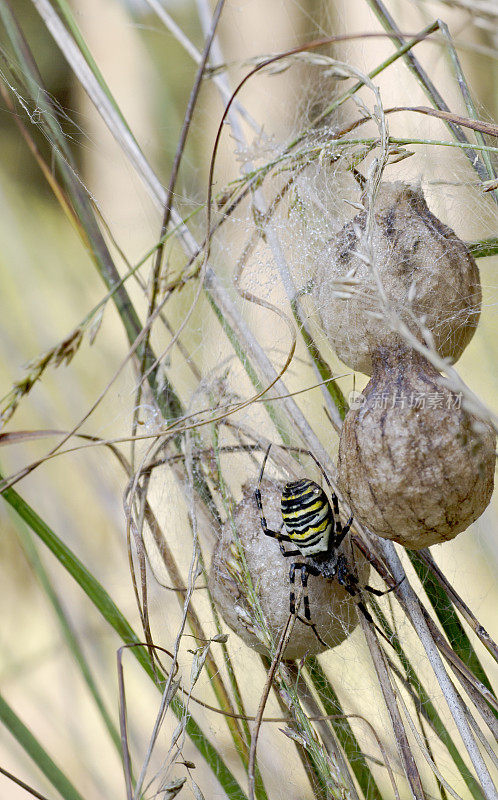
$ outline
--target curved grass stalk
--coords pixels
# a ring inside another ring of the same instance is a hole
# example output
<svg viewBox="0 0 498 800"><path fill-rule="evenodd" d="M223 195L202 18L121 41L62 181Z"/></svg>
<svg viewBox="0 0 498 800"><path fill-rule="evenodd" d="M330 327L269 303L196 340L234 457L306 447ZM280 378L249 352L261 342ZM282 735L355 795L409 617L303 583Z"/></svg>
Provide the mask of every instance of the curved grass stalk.
<svg viewBox="0 0 498 800"><path fill-rule="evenodd" d="M292 662L285 662L284 669L288 676L288 682L292 683L303 707L309 717L315 719L314 724L322 740L324 746L335 768L351 798L359 799L356 787L353 781L351 773L352 769L352 763L343 753L339 743L339 737L336 737L336 730L328 725L326 720L320 719L320 709L310 690L299 666Z"/></svg>
<svg viewBox="0 0 498 800"><path fill-rule="evenodd" d="M127 299L124 305L123 311L126 310L125 321L128 319L128 313L130 309L133 310L131 304ZM138 319L132 321L136 323L133 325L133 332L134 332L140 329ZM92 231L93 236L90 236L90 241L94 240L96 234L98 234L98 230L95 226ZM84 194L78 191L78 200L79 198L84 205L85 199ZM216 683L215 677L217 674L217 669L212 669L211 672L213 679ZM169 395L171 398L171 392L166 393L160 393L160 396L163 397ZM109 258L107 263L107 267L111 266L112 268L112 263ZM258 796L262 788L259 782L258 789ZM171 414L172 410L171 408L167 408L168 415ZM152 355L149 360L150 360L155 364L155 360ZM233 729L234 726L233 721L229 723ZM113 291L117 290L115 284L112 288ZM80 215L78 216L83 216L81 212L84 208L82 210L80 207ZM239 750L242 746L242 741L238 744L240 745ZM89 222L88 218L91 215L87 215L87 223ZM70 172L69 176L70 180L72 176ZM103 275L107 274L104 269ZM75 188L79 191L79 186ZM100 236L101 244L103 241ZM163 409L163 413L165 413L165 409ZM175 397L173 393L173 399ZM175 412L172 413L175 415Z"/></svg>
<svg viewBox="0 0 498 800"><path fill-rule="evenodd" d="M258 381L258 373L268 381L268 375L277 375L269 359L265 359L266 354L255 346L257 342L249 329L243 326L243 321L234 306L233 318L229 316L231 311L229 295L219 281L210 266L206 264L205 287L220 317L225 323L228 315L229 321L225 329L229 331L236 351L241 359L242 354L251 372L254 380ZM283 406L284 410L279 416L279 421L283 423L279 428L279 432L284 433L285 427L289 425L289 419L294 422L298 421L297 429L303 439L325 464L330 465L330 459L318 440L318 438L307 424L305 419L299 416L297 407L292 402ZM174 211L172 219L176 221L183 244L193 258L192 252L199 252L199 247L178 214ZM153 194L157 188L135 150L134 156L137 160L138 167L146 178L152 181L150 187ZM133 152L133 143L123 135L122 139L125 152ZM47 14L49 4L43 0L35 0L38 7L44 9ZM477 153L478 147L453 141L452 146L472 147ZM117 122L107 110L108 117L112 124ZM60 31L56 34L67 43ZM126 124L121 116L121 124L126 129ZM101 97L98 92L94 92L95 99ZM494 148L484 148L491 153ZM106 93L100 86L101 92ZM274 421L278 417L274 414ZM395 141L391 139L387 143ZM156 198L160 197L160 191Z"/></svg>
<svg viewBox="0 0 498 800"><path fill-rule="evenodd" d="M466 106L468 115L474 120L478 119L476 107L473 100L456 50L448 26L440 20L439 23L439 29L446 42L453 68L458 80L459 87ZM487 171L488 177L492 180L496 180L497 175L488 153L483 150L483 161ZM477 142L482 145L486 144L483 134L478 131L475 135ZM498 197L496 190L494 192L495 201Z"/></svg>
<svg viewBox="0 0 498 800"><path fill-rule="evenodd" d="M438 769L414 723L400 692L397 692L397 699L403 711L413 735L415 738L424 757L428 763L439 782L451 796L457 800L462 800L461 796L450 786Z"/></svg>
<svg viewBox="0 0 498 800"><path fill-rule="evenodd" d="M227 712L225 719L236 749L246 769L248 765L249 748L239 728L238 721L233 716L234 709L216 662L209 650L206 655L205 665L213 690L221 709ZM182 586L182 577L165 537L145 496L143 502L145 520L161 555L162 560L173 586L178 587ZM207 638L195 609L189 604L187 611L187 620L193 635L199 641L206 641ZM256 795L262 800L266 799L266 791L256 766ZM176 592L180 606L183 607L187 591L182 589Z"/></svg>
<svg viewBox="0 0 498 800"><path fill-rule="evenodd" d="M381 690L390 719L398 752L405 776L407 780L412 794L415 800L425 800L425 794L416 762L410 747L406 731L403 724L397 703L397 698L393 689L384 653L370 625L364 617L360 614L360 621L370 652L373 664L377 674Z"/></svg>
<svg viewBox="0 0 498 800"><path fill-rule="evenodd" d="M407 51L404 55L405 62L416 77L422 88L433 104L438 110L449 112L450 110L434 84L413 53ZM392 17L381 0L366 0L380 21L387 33L391 34L395 43L402 44L401 33ZM486 167L478 157L475 150L470 147L466 154L473 168L481 180L485 181L488 175ZM463 144L468 142L467 138L461 128L449 119L447 124L456 140ZM438 20L436 23L437 29L442 29ZM442 32L444 37L445 31L443 27Z"/></svg>

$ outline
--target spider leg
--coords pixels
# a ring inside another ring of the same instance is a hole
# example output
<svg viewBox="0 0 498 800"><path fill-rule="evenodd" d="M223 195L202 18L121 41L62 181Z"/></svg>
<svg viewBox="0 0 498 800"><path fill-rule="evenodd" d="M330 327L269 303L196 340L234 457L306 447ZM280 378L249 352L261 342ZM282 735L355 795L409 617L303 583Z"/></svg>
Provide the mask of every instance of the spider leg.
<svg viewBox="0 0 498 800"><path fill-rule="evenodd" d="M281 553L285 557L297 555L301 555L299 550L286 551L283 545L283 542L291 542L290 537L280 532L282 531L274 531L268 528L266 517L264 516L260 486L262 480L264 469L271 445L269 445L265 455L258 482L258 486L255 491L254 495L258 509L260 513L260 523L264 534L278 541Z"/></svg>
<svg viewBox="0 0 498 800"><path fill-rule="evenodd" d="M346 558L342 553L338 558L337 563L337 571L336 573L338 582L352 595L359 593L357 587L359 581L355 575L349 571Z"/></svg>
<svg viewBox="0 0 498 800"><path fill-rule="evenodd" d="M374 621L369 611L365 605L361 597L361 592L358 585L359 583L358 578L349 571L345 557L341 555L338 560L337 569L337 580L351 596L360 598L356 605L364 617L375 629L380 636L394 649L394 645ZM383 591L372 590L372 587L366 586L363 588L379 596L387 593Z"/></svg>
<svg viewBox="0 0 498 800"><path fill-rule="evenodd" d="M337 495L336 496L335 492L331 492L331 497L334 515L339 518L339 507Z"/></svg>
<svg viewBox="0 0 498 800"><path fill-rule="evenodd" d="M286 541L291 542L291 538L279 532L268 529L267 521L264 515L263 510L261 494L259 487L255 490L254 494L257 506L260 513L260 521L261 527L265 535L276 539L279 543L281 551L284 555L285 551L283 548L282 542Z"/></svg>
<svg viewBox="0 0 498 800"><path fill-rule="evenodd" d="M349 532L349 524L343 530L339 520L337 520L336 523L337 529L336 533L332 535L331 540L331 546L333 550L337 550L339 548L348 532Z"/></svg>
<svg viewBox="0 0 498 800"><path fill-rule="evenodd" d="M304 608L305 619L309 622L311 622L311 616L309 604L309 599L307 590L308 578L308 571L306 565L301 565L301 582L304 590L303 594Z"/></svg>
<svg viewBox="0 0 498 800"><path fill-rule="evenodd" d="M366 585L361 588L372 594L379 597L383 596L395 590L404 581L406 576L402 576L404 577L394 585L386 590L379 590L374 588Z"/></svg>
<svg viewBox="0 0 498 800"><path fill-rule="evenodd" d="M267 448L261 468L258 480L258 488L261 483L263 476L264 471L268 457L271 447L271 443L270 443Z"/></svg>
<svg viewBox="0 0 498 800"><path fill-rule="evenodd" d="M349 531L353 520L353 516L350 517L346 525L342 527L339 514L340 514L338 498L335 492L333 491L332 486L325 470L318 460L311 451L307 451L307 453L314 461L320 470L328 486L332 503L332 507L334 518L336 535L333 538L333 544L334 548L338 548Z"/></svg>
<svg viewBox="0 0 498 800"><path fill-rule="evenodd" d="M326 642L321 638L315 625L311 620L311 616L309 604L309 599L307 589L308 578L309 574L317 574L306 564L293 562L290 567L289 580L291 585L290 600L290 613L292 614L304 624L311 627L316 637L323 646L327 647ZM305 618L304 619L296 612L294 586L296 569L300 570L301 581L303 589L303 597Z"/></svg>
<svg viewBox="0 0 498 800"><path fill-rule="evenodd" d="M329 488L331 495L334 509L334 513L339 513L338 504L338 500L333 491L332 486L325 470L321 464L311 451L308 450L307 453L313 460L320 470Z"/></svg>
<svg viewBox="0 0 498 800"><path fill-rule="evenodd" d="M275 538L279 541L281 552L283 549L281 543L283 541L290 541L290 538L278 532L272 530L268 528L267 521L264 515L260 488L266 464L271 447L271 442L267 448L261 468L258 480L258 484L254 494L257 506L260 513L260 524L265 535Z"/></svg>
<svg viewBox="0 0 498 800"><path fill-rule="evenodd" d="M393 591L399 587L402 584L406 577L404 574L403 578L391 587L389 589L381 591L368 586L364 586L363 588L373 594L379 596L383 596L383 595ZM373 559L371 559L367 553L362 550L361 551L370 564L374 563ZM352 516L348 524L352 520ZM357 544L356 542L353 544Z"/></svg>
<svg viewBox="0 0 498 800"><path fill-rule="evenodd" d="M342 553L338 560L337 571L338 582L342 584L346 590L349 591L348 585L353 588L358 586L358 579L348 569L347 562ZM386 590L379 590L368 585L363 585L361 588L362 591L366 591L376 596L381 597L395 590L402 582L406 576L404 576L398 583ZM356 593L359 593L359 589L356 587Z"/></svg>
<svg viewBox="0 0 498 800"><path fill-rule="evenodd" d="M339 517L339 511L338 506L337 497L334 493L332 496L334 516L334 521L335 531L331 537L330 544L331 549L336 550L339 548L350 529L353 519L352 515L344 527L343 527Z"/></svg>
<svg viewBox="0 0 498 800"><path fill-rule="evenodd" d="M291 586L290 595L290 612L292 615L296 615L294 586L295 580L295 573L296 567L301 567L301 564L297 564L293 562L290 566L289 581Z"/></svg>
<svg viewBox="0 0 498 800"><path fill-rule="evenodd" d="M383 637L391 644L391 643L384 634L377 626L374 621L370 613L367 608L361 600L357 604L358 609L359 609L365 618Z"/></svg>

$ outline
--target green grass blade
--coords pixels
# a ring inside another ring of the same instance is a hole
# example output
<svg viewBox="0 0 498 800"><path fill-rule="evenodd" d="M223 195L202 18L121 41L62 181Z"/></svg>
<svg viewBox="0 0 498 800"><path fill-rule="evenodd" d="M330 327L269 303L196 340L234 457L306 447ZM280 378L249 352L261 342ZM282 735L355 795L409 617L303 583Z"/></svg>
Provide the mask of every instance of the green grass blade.
<svg viewBox="0 0 498 800"><path fill-rule="evenodd" d="M96 219L91 202L77 175L75 163L62 130L58 124L56 110L52 107L50 97L44 87L34 59L20 27L9 5L0 2L0 17L5 27L15 54L22 68L22 75L26 84L23 88L23 94L29 94L34 107L42 111L37 117L39 126L52 146L57 163L76 216L87 237L86 243L96 267L108 290L113 292L112 297L124 326L129 343L133 344L142 329L142 325L118 272ZM160 392L156 392L157 376L157 369L149 374L149 383L165 419L182 415L183 411L181 404L172 387L167 383ZM146 369L148 370L156 361L154 353L148 349L146 355Z"/></svg>
<svg viewBox="0 0 498 800"><path fill-rule="evenodd" d="M222 787L225 793L230 800L248 800L246 795L233 775L219 755L217 751L203 732L198 724L189 712L186 723L186 731L190 739L204 758L210 767L213 773ZM184 708L183 705L174 699L171 705L172 710L179 719L183 717Z"/></svg>
<svg viewBox="0 0 498 800"><path fill-rule="evenodd" d="M65 800L83 800L82 796L48 754L33 734L17 715L4 698L0 694L0 720L11 734L19 743L45 776Z"/></svg>
<svg viewBox="0 0 498 800"><path fill-rule="evenodd" d="M30 533L22 522L17 518L17 528L19 537L27 558L33 569L55 612L62 634L71 653L93 698L104 723L121 759L121 739L119 731L106 707L95 680L94 680L90 666L82 650L72 625L44 567Z"/></svg>
<svg viewBox="0 0 498 800"><path fill-rule="evenodd" d="M129 344L133 344L142 331L142 325L118 272L100 229L93 208L85 190L77 177L70 153L65 152L64 157L60 159L58 150L66 142L58 140L59 130L51 121L56 118L54 113L50 113L49 100L47 95L47 114L41 117L40 124L47 136L48 140L57 144L54 149L60 171L77 219L85 233L88 247L95 265L108 290L112 291L112 297L124 326ZM157 381L157 368L149 370L156 362L156 357L151 348L147 346L144 359L145 370L148 374L148 382L163 417L169 419L183 415L183 409L180 400L168 382L159 389ZM9 34L17 56L22 60L25 76L29 76L29 89L31 95L36 94L41 85L41 80L30 52L15 18L9 9L5 9L4 16L9 28ZM211 497L208 486L203 476L195 471L195 487L212 512L216 514L216 507ZM192 723L190 732L196 739L200 748L204 747L201 736ZM214 760L217 752L213 751L210 755ZM176 708L181 713L181 705ZM138 349L137 356L142 352ZM118 631L122 636L124 631Z"/></svg>
<svg viewBox="0 0 498 800"><path fill-rule="evenodd" d="M57 150L58 156L62 155L74 167L70 150L62 130L58 122L58 115L52 105L50 97L44 86L37 66L8 0L1 0L0 5L0 18L4 26L12 47L16 59L15 63L9 63L9 67L19 82L25 84L25 91L23 100L27 101L29 96L33 103L32 111L38 111L36 118L33 112L32 121L44 122L42 126L50 144ZM6 52L2 51L3 60L10 62Z"/></svg>
<svg viewBox="0 0 498 800"><path fill-rule="evenodd" d="M462 67L447 24L439 20L439 26L440 30L446 41L452 64L457 77L460 89L467 111L469 118L476 120L479 118ZM489 154L484 150L482 153L482 158L486 168L488 176L490 180L496 180L496 174ZM476 130L474 134L477 142L482 145L486 144L483 134ZM493 194L495 201L498 199L498 193L494 189Z"/></svg>
<svg viewBox="0 0 498 800"><path fill-rule="evenodd" d="M415 45L421 41L422 37L427 36L436 31L438 27L437 23L432 23L420 32L419 36L403 44L390 56L375 68L368 73L368 76L371 80L400 58L405 57ZM331 103L317 118L313 120L313 126L317 125L362 88L363 83L357 82L354 86ZM292 148L302 137L294 141L291 145Z"/></svg>
<svg viewBox="0 0 498 800"><path fill-rule="evenodd" d="M360 746L347 719L332 719L330 722L343 749L366 800L382 800L382 795L369 768ZM316 657L308 657L305 664L310 678L319 696L320 701L326 714L344 714L336 693Z"/></svg>
<svg viewBox="0 0 498 800"><path fill-rule="evenodd" d="M139 641L129 624L105 590L75 555L12 487L2 491L2 496L32 530L50 550L66 570L77 582L106 620L126 644L135 644ZM154 678L154 674L146 648L134 647L133 652L148 674Z"/></svg>
<svg viewBox="0 0 498 800"><path fill-rule="evenodd" d="M231 496L224 478L220 459L219 438L219 428L213 424L211 428L213 447L215 458L220 493L226 518L230 517L230 502ZM243 717L247 716L235 671L227 648L225 643L221 643L222 654L238 712ZM240 732L246 746L241 754L244 765L247 771L251 738L249 725L246 719L241 719ZM262 778L257 759L255 759L254 771L255 783L255 796L260 800L268 800L266 789ZM208 587L208 595L212 613L218 632L223 633L219 615L210 591ZM204 557L201 555L201 561L208 586L209 584ZM237 739L231 734L237 748ZM227 724L230 722L227 717Z"/></svg>
<svg viewBox="0 0 498 800"><path fill-rule="evenodd" d="M423 586L427 596L450 643L455 652L468 667L479 681L494 695L490 682L469 639L447 594L415 552L407 549L410 560ZM495 709L492 709L497 719L498 715Z"/></svg>
<svg viewBox="0 0 498 800"><path fill-rule="evenodd" d="M476 258L492 256L498 255L498 237L494 237L474 242L468 242L467 246L471 254Z"/></svg>
<svg viewBox="0 0 498 800"><path fill-rule="evenodd" d="M8 488L2 493L5 500L19 515L50 550L66 570L76 581L111 627L116 631L125 644L135 644L140 641L126 619L106 591L75 555L13 488ZM230 800L247 800L245 793L214 747L189 712L186 721L186 732L195 746L204 757ZM131 651L152 680L158 685L156 675L146 647L133 647ZM170 705L178 719L184 718L184 707L175 697Z"/></svg>
<svg viewBox="0 0 498 800"><path fill-rule="evenodd" d="M450 110L434 84L415 56L412 52L406 52L403 57L407 66L414 75L425 93L435 108L446 111ZM381 23L385 31L392 36L393 42L398 45L403 45L403 38L393 18L381 0L367 0L368 4ZM466 154L473 168L481 180L486 180L487 175L486 168L477 154L473 149L469 149ZM462 128L450 120L445 123L456 140L462 143L468 143L468 140ZM441 27L437 22L437 28Z"/></svg>
<svg viewBox="0 0 498 800"><path fill-rule="evenodd" d="M39 95L44 98L43 112L40 116L40 126L46 135L49 142L53 142L54 154L77 219L86 236L85 244L106 287L112 294L112 298L125 329L129 344L133 345L142 330L140 319L119 274L101 231L89 197L78 177L71 153L67 148L65 139L56 123L56 113L44 88L34 60L15 17L8 5L3 6L0 1L0 17L4 23L16 55L22 65L24 73L28 80L32 101L37 105ZM153 350L147 345L145 351L144 366L151 391L164 418L170 419L182 416L184 412L180 399L167 379L162 375L161 387L158 383L159 366ZM212 499L206 479L195 472L195 487L212 512L216 515L216 505ZM138 358L143 354L143 344L137 350Z"/></svg>

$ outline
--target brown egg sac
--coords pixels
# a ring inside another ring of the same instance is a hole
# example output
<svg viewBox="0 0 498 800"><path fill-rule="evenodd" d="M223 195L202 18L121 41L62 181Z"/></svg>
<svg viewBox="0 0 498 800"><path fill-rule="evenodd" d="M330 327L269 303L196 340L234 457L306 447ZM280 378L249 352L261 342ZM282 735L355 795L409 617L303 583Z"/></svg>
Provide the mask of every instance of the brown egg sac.
<svg viewBox="0 0 498 800"><path fill-rule="evenodd" d="M382 351L373 358L374 372L362 395L365 401L348 412L341 432L338 467L339 484L356 518L378 536L394 540L414 550L452 539L480 516L490 501L494 479L496 437L492 428L462 408L462 397L450 390L437 370L419 354L402 348Z"/></svg>
<svg viewBox="0 0 498 800"><path fill-rule="evenodd" d="M255 485L246 484L243 488L243 498L236 506L232 520L226 522L213 554L209 583L211 593L226 624L250 646L259 652L268 654L264 629L268 630L276 645L289 617L289 602L290 594L289 571L291 562L303 563L307 560L302 556L283 558L276 540L265 535L261 529L260 518L254 497ZM309 576L308 591L312 622L315 624L321 638L332 648L344 641L359 622L354 600L336 580L328 580L321 576ZM322 652L326 649L309 626L297 619L284 654L285 659L295 659ZM282 524L280 505L282 487L264 479L261 486L262 502L269 528L278 531ZM243 548L252 586L255 591L265 622L258 622L258 614L250 603L242 565L234 540L232 524L235 528ZM369 564L360 553L355 553L355 564L361 586L368 582ZM350 568L353 563L348 536L340 549L346 554ZM300 576L296 575L296 598L300 592ZM294 548L287 543L286 549Z"/></svg>
<svg viewBox="0 0 498 800"><path fill-rule="evenodd" d="M421 324L431 333L438 353L454 362L458 359L474 334L480 314L481 294L478 267L464 244L453 231L430 212L421 189L399 182L381 184L375 201L370 253L389 306L418 339L422 341ZM361 236L366 226L367 214L362 211L331 240L319 257L312 292L325 333L338 355L347 365L368 375L372 374L371 354L380 348L396 346L402 341L382 307L372 266L363 259Z"/></svg>

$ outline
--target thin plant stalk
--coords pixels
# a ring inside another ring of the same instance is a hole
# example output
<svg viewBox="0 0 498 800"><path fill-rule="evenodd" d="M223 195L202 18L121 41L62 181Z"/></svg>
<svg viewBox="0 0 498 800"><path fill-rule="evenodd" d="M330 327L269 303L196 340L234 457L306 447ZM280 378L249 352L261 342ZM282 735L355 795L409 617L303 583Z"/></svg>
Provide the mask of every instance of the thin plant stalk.
<svg viewBox="0 0 498 800"><path fill-rule="evenodd" d="M384 552L384 556L395 579L402 582L399 587L399 592L406 605L407 613L422 643L445 698L456 725L483 789L486 800L496 800L498 795L488 769L472 734L462 705L446 672L423 615L420 610L416 596L407 581L403 579L405 575L397 554L392 543L384 540L379 544Z"/></svg>

